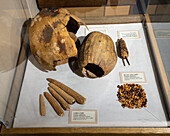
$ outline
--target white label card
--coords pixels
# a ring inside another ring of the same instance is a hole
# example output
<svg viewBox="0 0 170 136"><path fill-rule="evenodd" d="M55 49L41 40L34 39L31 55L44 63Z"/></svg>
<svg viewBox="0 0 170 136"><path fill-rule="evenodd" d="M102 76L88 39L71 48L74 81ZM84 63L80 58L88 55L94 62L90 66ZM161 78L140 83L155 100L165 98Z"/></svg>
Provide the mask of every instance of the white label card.
<svg viewBox="0 0 170 136"><path fill-rule="evenodd" d="M133 30L129 31L118 31L118 36L120 40L120 38L131 39L136 39L140 38L140 35L138 30Z"/></svg>
<svg viewBox="0 0 170 136"><path fill-rule="evenodd" d="M156 38L170 38L170 30L155 30L154 33Z"/></svg>
<svg viewBox="0 0 170 136"><path fill-rule="evenodd" d="M120 75L121 83L146 83L146 77L144 72L120 72Z"/></svg>
<svg viewBox="0 0 170 136"><path fill-rule="evenodd" d="M97 124L97 110L70 110L69 121L70 124Z"/></svg>
<svg viewBox="0 0 170 136"><path fill-rule="evenodd" d="M168 77L170 80L170 71L168 71Z"/></svg>

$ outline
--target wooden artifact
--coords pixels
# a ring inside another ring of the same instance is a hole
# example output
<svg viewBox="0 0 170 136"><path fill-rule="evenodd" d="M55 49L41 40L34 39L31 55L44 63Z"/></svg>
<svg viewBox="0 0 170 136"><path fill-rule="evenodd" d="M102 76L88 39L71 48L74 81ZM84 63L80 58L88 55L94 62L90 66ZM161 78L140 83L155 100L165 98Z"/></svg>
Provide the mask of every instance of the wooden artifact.
<svg viewBox="0 0 170 136"><path fill-rule="evenodd" d="M123 65L125 66L125 64L124 60L125 58L128 64L129 66L130 64L128 60L129 53L125 42L122 38L119 40L118 41L118 49L120 53L120 58L122 58Z"/></svg>
<svg viewBox="0 0 170 136"><path fill-rule="evenodd" d="M51 93L54 98L58 101L64 110L70 110L70 105L57 93L53 88L49 87L48 88L49 92Z"/></svg>
<svg viewBox="0 0 170 136"><path fill-rule="evenodd" d="M49 83L49 86L55 90L59 95L65 99L65 101L66 101L70 104L74 104L75 103L75 99L71 96L65 92L60 88L54 84L53 83Z"/></svg>
<svg viewBox="0 0 170 136"><path fill-rule="evenodd" d="M49 81L49 82L54 84L60 88L75 99L77 103L81 104L85 104L86 98L81 95L72 89L60 82L56 80L49 78L46 79Z"/></svg>
<svg viewBox="0 0 170 136"><path fill-rule="evenodd" d="M44 92L44 95L55 111L59 116L64 116L64 112L62 108L61 107L57 102L48 92Z"/></svg>
<svg viewBox="0 0 170 136"><path fill-rule="evenodd" d="M40 115L42 116L46 116L46 110L44 98L42 94L40 94Z"/></svg>

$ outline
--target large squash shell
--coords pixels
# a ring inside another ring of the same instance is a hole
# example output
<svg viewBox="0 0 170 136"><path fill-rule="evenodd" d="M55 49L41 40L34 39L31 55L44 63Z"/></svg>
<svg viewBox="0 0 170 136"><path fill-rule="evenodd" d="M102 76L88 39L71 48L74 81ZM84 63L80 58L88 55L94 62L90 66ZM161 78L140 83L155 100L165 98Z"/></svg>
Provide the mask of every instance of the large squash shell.
<svg viewBox="0 0 170 136"><path fill-rule="evenodd" d="M80 50L79 51L78 60L78 64L80 69L84 75L84 76L92 78L101 77L102 77L110 73L115 66L117 62L117 56L115 50L114 44L112 40L109 36L99 32L91 32L90 34L86 36L85 40L84 40Z"/></svg>
<svg viewBox="0 0 170 136"><path fill-rule="evenodd" d="M48 70L56 70L55 66L68 62L68 58L72 57L77 55L77 49L75 43L75 41L71 38L69 33L66 27L70 19L70 14L67 10L59 9L44 9L38 13L32 21L30 26L29 33L30 48L32 53L41 66Z"/></svg>

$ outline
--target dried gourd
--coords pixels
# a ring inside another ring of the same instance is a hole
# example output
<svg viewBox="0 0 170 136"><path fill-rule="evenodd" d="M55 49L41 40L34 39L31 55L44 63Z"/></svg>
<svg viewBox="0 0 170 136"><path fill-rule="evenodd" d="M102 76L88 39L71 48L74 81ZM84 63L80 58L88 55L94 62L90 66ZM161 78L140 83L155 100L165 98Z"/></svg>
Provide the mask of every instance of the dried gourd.
<svg viewBox="0 0 170 136"><path fill-rule="evenodd" d="M75 43L77 39L75 35L80 26L80 22L84 24L85 24L82 20L77 17L73 15L67 10L63 8L58 9L54 8L45 8L47 9L43 9L32 19L29 31L29 36L30 48L32 53L41 66L48 70L56 70L55 66L67 63L69 58L77 55L77 49Z"/></svg>
<svg viewBox="0 0 170 136"><path fill-rule="evenodd" d="M109 36L104 34L100 32L92 32L86 36L79 51L78 58L78 63L79 67L82 72L84 76L91 78L103 77L104 76L111 72L112 70L115 66L117 62L117 56L115 50L114 44L112 40Z"/></svg>

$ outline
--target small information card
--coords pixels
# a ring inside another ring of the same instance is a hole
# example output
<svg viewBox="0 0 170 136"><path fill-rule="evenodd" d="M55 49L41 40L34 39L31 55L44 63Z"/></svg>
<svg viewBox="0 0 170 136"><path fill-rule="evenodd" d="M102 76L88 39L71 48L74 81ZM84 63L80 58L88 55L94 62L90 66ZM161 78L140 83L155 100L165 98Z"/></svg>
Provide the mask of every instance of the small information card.
<svg viewBox="0 0 170 136"><path fill-rule="evenodd" d="M132 39L136 39L140 38L139 31L137 30L132 30L128 31L118 31L118 35L119 39L121 38Z"/></svg>
<svg viewBox="0 0 170 136"><path fill-rule="evenodd" d="M146 77L144 72L120 72L120 75L121 83L146 83Z"/></svg>
<svg viewBox="0 0 170 136"><path fill-rule="evenodd" d="M170 80L170 71L168 71L168 77Z"/></svg>
<svg viewBox="0 0 170 136"><path fill-rule="evenodd" d="M166 29L168 30L155 30L154 33L156 38L170 38L170 30Z"/></svg>
<svg viewBox="0 0 170 136"><path fill-rule="evenodd" d="M70 124L97 124L97 110L70 110L69 121Z"/></svg>

